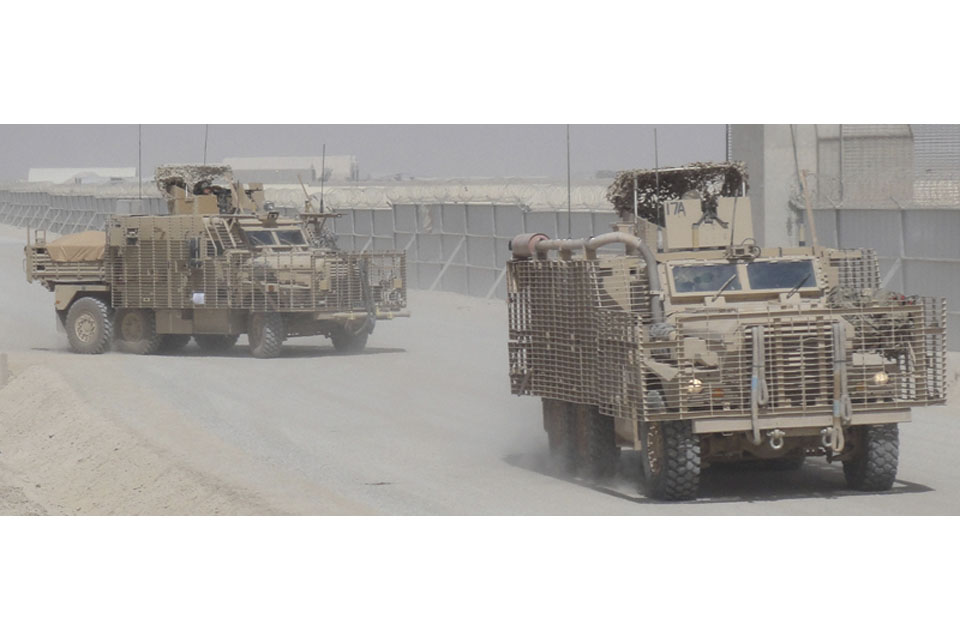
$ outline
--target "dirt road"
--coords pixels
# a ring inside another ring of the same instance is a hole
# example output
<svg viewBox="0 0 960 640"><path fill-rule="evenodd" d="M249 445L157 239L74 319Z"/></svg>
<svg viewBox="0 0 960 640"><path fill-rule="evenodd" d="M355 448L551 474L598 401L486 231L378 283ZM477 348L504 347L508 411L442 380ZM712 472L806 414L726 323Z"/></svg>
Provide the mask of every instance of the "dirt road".
<svg viewBox="0 0 960 640"><path fill-rule="evenodd" d="M638 493L637 457L624 454L618 479L599 487L550 475L538 399L511 397L507 378L505 304L450 294L411 292L412 318L379 323L364 355L339 356L324 338L290 340L277 360L249 358L244 340L224 356L202 356L193 344L176 356L78 355L69 353L65 336L55 330L52 294L25 281L21 266L24 230L0 227L0 350L8 354L13 377L0 392L0 514L852 514L960 514L960 437L955 428L956 406L917 410L912 424L902 426L900 478L891 492L872 496L846 491L840 466L812 461L796 472L705 472L699 501L681 504L655 504Z"/></svg>

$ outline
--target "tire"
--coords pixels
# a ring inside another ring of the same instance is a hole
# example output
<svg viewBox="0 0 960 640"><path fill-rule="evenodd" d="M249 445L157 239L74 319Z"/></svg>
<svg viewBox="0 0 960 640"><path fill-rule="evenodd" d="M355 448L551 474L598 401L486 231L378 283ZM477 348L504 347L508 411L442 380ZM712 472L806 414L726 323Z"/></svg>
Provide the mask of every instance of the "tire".
<svg viewBox="0 0 960 640"><path fill-rule="evenodd" d="M239 335L221 335L200 334L192 336L202 352L207 353L224 353L233 347L239 339Z"/></svg>
<svg viewBox="0 0 960 640"><path fill-rule="evenodd" d="M853 458L843 462L844 473L848 486L852 489L860 491L885 491L891 489L897 473L899 452L899 432L897 424L864 427L860 436L854 443L855 448Z"/></svg>
<svg viewBox="0 0 960 640"><path fill-rule="evenodd" d="M363 352L366 346L369 334L367 331L363 330L358 334L351 333L345 326L338 326L331 332L331 339L336 352L344 354L355 354Z"/></svg>
<svg viewBox="0 0 960 640"><path fill-rule="evenodd" d="M84 297L73 302L67 311L64 324L72 352L83 354L101 354L109 350L113 336L113 317L112 310L101 300L90 297Z"/></svg>
<svg viewBox="0 0 960 640"><path fill-rule="evenodd" d="M140 309L122 309L117 312L115 319L115 340L118 350L127 353L145 355L156 353L160 346L161 336L156 332L155 317L153 311Z"/></svg>
<svg viewBox="0 0 960 640"><path fill-rule="evenodd" d="M250 354L258 358L273 358L279 355L282 344L285 338L283 320L279 314L271 312L265 313L255 313L251 315L248 333Z"/></svg>
<svg viewBox="0 0 960 640"><path fill-rule="evenodd" d="M564 401L543 398L542 403L544 428L547 432L551 456L557 471L565 475L572 475L576 473L577 465L577 441L573 410L573 405Z"/></svg>
<svg viewBox="0 0 960 640"><path fill-rule="evenodd" d="M573 405L577 436L578 468L582 474L591 479L602 479L616 475L619 459L619 448L616 442L613 418L600 413L597 407L585 405Z"/></svg>
<svg viewBox="0 0 960 640"><path fill-rule="evenodd" d="M695 499L698 490L701 464L699 437L692 433L690 421L669 421L667 422L644 422L642 428L642 457L645 480L644 487L646 493L649 497L659 500L675 501Z"/></svg>
<svg viewBox="0 0 960 640"><path fill-rule="evenodd" d="M167 354L177 352L186 346L192 337L188 334L162 334L157 352Z"/></svg>

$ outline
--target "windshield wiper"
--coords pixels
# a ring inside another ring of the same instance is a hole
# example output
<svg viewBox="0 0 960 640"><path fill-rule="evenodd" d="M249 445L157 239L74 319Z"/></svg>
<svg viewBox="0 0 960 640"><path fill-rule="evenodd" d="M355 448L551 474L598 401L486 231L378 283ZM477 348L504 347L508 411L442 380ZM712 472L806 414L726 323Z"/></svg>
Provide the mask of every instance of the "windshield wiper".
<svg viewBox="0 0 960 640"><path fill-rule="evenodd" d="M713 297L712 300L716 300L727 288L737 277L738 274L734 273L722 286Z"/></svg>
<svg viewBox="0 0 960 640"><path fill-rule="evenodd" d="M810 273L807 273L800 282L793 287L787 295L787 298L791 297L795 293L808 281L810 277Z"/></svg>

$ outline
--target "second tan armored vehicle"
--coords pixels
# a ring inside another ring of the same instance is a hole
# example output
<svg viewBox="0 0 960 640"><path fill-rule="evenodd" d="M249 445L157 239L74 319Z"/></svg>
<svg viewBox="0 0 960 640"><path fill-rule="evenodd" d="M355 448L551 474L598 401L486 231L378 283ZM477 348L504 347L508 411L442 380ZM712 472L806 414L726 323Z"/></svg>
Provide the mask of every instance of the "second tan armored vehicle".
<svg viewBox="0 0 960 640"><path fill-rule="evenodd" d="M856 490L889 490L897 475L900 423L910 422L911 407L942 403L945 395L945 301L938 298L908 297L880 290L877 261L873 251L827 249L814 242L799 248L761 248L752 241L752 225L745 173L739 165L702 166L621 174L608 193L623 219L614 232L582 240L551 240L539 233L515 237L508 269L510 377L514 394L540 396L550 446L567 470L600 477L615 472L620 447L641 451L647 494L660 500L694 499L702 469L710 464L756 460L796 467L809 455L842 461L847 483ZM619 244L626 253L604 253Z"/></svg>
<svg viewBox="0 0 960 640"><path fill-rule="evenodd" d="M265 200L261 185L242 186L234 181L229 167L204 165L158 167L156 183L168 200L169 216L113 216L104 232L90 231L47 242L44 233L36 233L25 248L27 281L37 281L55 293L57 315L75 352L93 354L109 350L113 342L122 351L143 354L179 349L193 338L203 351L218 352L231 348L242 334L247 334L252 355L264 358L277 356L287 337L327 335L338 352L361 352L377 321L406 315L405 259L402 252L351 253L318 246L314 226L296 218L284 218Z"/></svg>

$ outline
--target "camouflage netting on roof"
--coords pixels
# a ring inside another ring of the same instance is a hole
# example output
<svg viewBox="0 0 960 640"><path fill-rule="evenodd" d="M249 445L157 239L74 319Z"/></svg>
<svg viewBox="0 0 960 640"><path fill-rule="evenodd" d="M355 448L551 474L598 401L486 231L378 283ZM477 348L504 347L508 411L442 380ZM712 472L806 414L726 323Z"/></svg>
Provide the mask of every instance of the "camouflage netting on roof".
<svg viewBox="0 0 960 640"><path fill-rule="evenodd" d="M746 192L748 178L744 163L695 163L683 167L654 170L621 171L607 190L607 197L623 220L632 219L634 210L634 177L636 181L637 194L636 198L638 215L646 220L660 224L659 203L683 198L691 191L697 192L706 209L714 208L718 197L738 196Z"/></svg>
<svg viewBox="0 0 960 640"><path fill-rule="evenodd" d="M233 181L232 167L225 165L163 165L156 168L155 176L156 184L162 193L167 193L170 186L178 186L191 192L195 184L206 182L212 185L227 186Z"/></svg>

